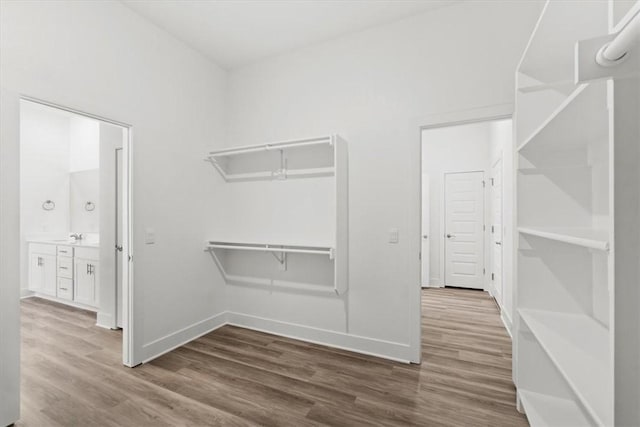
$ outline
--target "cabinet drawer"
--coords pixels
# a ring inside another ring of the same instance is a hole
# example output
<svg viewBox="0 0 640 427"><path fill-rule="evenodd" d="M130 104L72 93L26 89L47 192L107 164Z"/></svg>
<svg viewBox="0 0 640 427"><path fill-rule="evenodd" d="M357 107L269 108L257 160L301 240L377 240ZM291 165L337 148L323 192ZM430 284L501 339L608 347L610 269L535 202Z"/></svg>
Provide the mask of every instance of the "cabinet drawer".
<svg viewBox="0 0 640 427"><path fill-rule="evenodd" d="M60 257L73 257L74 253L74 248L69 246L57 246L57 255Z"/></svg>
<svg viewBox="0 0 640 427"><path fill-rule="evenodd" d="M57 261L57 277L64 278L73 279L73 258L62 256L58 256Z"/></svg>
<svg viewBox="0 0 640 427"><path fill-rule="evenodd" d="M68 278L63 278L59 277L57 280L57 297L62 299L71 300L73 299L73 280Z"/></svg>
<svg viewBox="0 0 640 427"><path fill-rule="evenodd" d="M29 246L29 250L32 254L33 253L48 255L56 255L56 246L54 245L48 244L30 243Z"/></svg>
<svg viewBox="0 0 640 427"><path fill-rule="evenodd" d="M99 249L91 247L76 247L75 250L75 257L94 261L99 261Z"/></svg>

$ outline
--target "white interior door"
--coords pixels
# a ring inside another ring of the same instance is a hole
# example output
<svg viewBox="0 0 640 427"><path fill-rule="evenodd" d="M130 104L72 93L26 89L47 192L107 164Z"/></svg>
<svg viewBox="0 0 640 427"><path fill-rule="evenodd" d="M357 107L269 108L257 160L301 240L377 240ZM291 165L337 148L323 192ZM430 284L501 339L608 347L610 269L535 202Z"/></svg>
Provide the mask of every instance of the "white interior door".
<svg viewBox="0 0 640 427"><path fill-rule="evenodd" d="M445 173L445 286L451 286L484 289L484 203L483 172Z"/></svg>
<svg viewBox="0 0 640 427"><path fill-rule="evenodd" d="M503 269L503 257L502 234L503 224L502 169L502 160L500 159L494 165L492 169L491 188L491 203L492 219L491 224L491 244L492 270L491 278L496 300L502 308L502 299L503 291L502 287Z"/></svg>
<svg viewBox="0 0 640 427"><path fill-rule="evenodd" d="M428 287L430 284L430 243L429 239L430 223L430 207L429 198L430 194L429 189L429 178L427 174L423 172L422 179L422 224L421 228L422 232L421 239L421 281L422 287Z"/></svg>

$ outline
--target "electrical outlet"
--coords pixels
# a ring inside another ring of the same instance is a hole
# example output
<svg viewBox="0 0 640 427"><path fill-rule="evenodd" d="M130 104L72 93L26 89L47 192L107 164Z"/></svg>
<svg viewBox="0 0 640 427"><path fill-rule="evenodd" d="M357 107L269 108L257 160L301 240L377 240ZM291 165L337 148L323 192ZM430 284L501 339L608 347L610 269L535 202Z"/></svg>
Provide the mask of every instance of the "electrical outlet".
<svg viewBox="0 0 640 427"><path fill-rule="evenodd" d="M389 230L389 240L388 238L389 243L396 244L399 242L399 230L395 228Z"/></svg>

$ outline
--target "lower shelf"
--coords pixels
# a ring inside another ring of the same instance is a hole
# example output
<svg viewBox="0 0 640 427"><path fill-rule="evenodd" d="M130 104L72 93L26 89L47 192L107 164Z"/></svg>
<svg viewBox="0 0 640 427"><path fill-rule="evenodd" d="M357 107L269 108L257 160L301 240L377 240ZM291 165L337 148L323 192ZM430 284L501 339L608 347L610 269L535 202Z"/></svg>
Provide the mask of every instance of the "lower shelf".
<svg viewBox="0 0 640 427"><path fill-rule="evenodd" d="M525 390L519 390L518 394L520 398L529 422L532 427L552 426L575 427L583 427L592 425L592 423L577 404L573 401L568 399L563 399L542 394Z"/></svg>
<svg viewBox="0 0 640 427"><path fill-rule="evenodd" d="M601 425L611 425L613 416L612 383L611 379L613 374L610 361L610 350L608 330L589 316L582 314L570 314L528 309L519 309L519 315L580 400L589 414Z"/></svg>

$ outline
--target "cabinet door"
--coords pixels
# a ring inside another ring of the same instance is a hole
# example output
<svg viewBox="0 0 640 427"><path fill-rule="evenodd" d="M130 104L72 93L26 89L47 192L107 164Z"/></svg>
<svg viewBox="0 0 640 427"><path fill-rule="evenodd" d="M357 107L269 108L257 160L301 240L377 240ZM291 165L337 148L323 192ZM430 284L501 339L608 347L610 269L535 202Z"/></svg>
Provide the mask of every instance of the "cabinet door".
<svg viewBox="0 0 640 427"><path fill-rule="evenodd" d="M97 284L98 266L96 261L88 260L80 258L76 258L74 262L75 271L74 300L76 302L93 306L97 306L97 297L98 293Z"/></svg>
<svg viewBox="0 0 640 427"><path fill-rule="evenodd" d="M57 292L57 276L56 255L40 255L42 260L41 264L42 274L42 287L41 292L50 295L55 296Z"/></svg>
<svg viewBox="0 0 640 427"><path fill-rule="evenodd" d="M35 292L40 292L43 286L42 281L42 270L41 265L42 259L42 255L38 254L32 253L29 258L29 276L28 289Z"/></svg>

